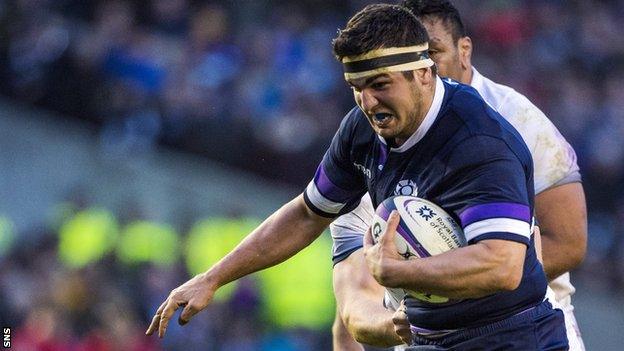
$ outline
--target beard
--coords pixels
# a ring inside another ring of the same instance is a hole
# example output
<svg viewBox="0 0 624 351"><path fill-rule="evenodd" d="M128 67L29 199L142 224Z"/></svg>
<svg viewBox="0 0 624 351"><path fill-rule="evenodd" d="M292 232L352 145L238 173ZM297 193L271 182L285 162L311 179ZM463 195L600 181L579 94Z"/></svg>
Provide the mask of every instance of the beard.
<svg viewBox="0 0 624 351"><path fill-rule="evenodd" d="M399 140L397 141L401 144L417 131L424 118L422 102L422 94L416 87L412 91L410 107L405 120L403 128L397 132L397 134L394 138Z"/></svg>

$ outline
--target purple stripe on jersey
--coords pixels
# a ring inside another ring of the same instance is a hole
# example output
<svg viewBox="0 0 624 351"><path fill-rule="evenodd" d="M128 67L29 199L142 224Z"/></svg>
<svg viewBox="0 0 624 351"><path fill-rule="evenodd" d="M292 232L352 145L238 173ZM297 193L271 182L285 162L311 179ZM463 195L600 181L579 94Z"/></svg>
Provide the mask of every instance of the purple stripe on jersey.
<svg viewBox="0 0 624 351"><path fill-rule="evenodd" d="M515 219L531 223L531 215L529 207L526 205L514 203L489 203L487 204L476 205L466 209L459 214L459 217L463 228L473 223L483 220L493 218L506 218Z"/></svg>
<svg viewBox="0 0 624 351"><path fill-rule="evenodd" d="M327 199L332 201L341 203L349 200L353 196L347 191L342 189L333 183L327 176L325 172L322 163L317 169L314 179L316 185L319 192Z"/></svg>

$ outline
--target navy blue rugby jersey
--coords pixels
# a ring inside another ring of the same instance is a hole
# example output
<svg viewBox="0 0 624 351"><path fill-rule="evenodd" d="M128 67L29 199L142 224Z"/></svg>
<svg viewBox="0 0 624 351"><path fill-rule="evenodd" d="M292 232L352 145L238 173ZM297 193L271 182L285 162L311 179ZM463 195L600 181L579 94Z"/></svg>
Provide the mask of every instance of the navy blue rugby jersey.
<svg viewBox="0 0 624 351"><path fill-rule="evenodd" d="M391 148L373 130L360 108L352 109L343 120L313 179L304 192L305 201L312 210L321 216L336 217L354 209L365 192L369 192L375 207L385 199L394 195L412 195L430 200L442 207L460 223L469 245L485 239L501 239L525 243L528 248L520 287L513 291L498 293L478 299L468 299L448 304L431 304L407 297L405 301L410 322L418 327L436 330L460 328L485 324L520 312L541 302L545 294L547 281L541 265L536 257L530 229L534 207L533 167L530 153L517 131L485 102L473 87L438 78L432 106L418 130L399 148Z"/></svg>

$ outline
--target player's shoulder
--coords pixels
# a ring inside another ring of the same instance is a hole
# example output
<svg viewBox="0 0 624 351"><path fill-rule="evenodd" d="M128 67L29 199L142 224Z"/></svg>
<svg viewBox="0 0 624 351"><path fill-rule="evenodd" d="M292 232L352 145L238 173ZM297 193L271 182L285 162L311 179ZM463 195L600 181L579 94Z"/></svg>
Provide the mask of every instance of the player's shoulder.
<svg viewBox="0 0 624 351"><path fill-rule="evenodd" d="M475 161L511 152L524 163L530 158L530 153L518 132L496 111L482 97L476 89L470 86L445 79L445 84L450 87L447 106L447 114L462 123L462 132L458 134L455 153L463 155L464 160L468 161L471 159Z"/></svg>
<svg viewBox="0 0 624 351"><path fill-rule="evenodd" d="M546 125L552 126L552 124L545 114L523 94L508 86L493 81L483 76L474 69L473 85L483 98L487 102L517 129L534 129L531 127L543 127Z"/></svg>
<svg viewBox="0 0 624 351"><path fill-rule="evenodd" d="M471 136L476 136L481 135L495 137L505 137L509 134L514 132L504 120L497 111L493 109L491 105L487 103L475 88L449 79L443 79L449 91L446 97L446 114L453 116L463 124L467 133Z"/></svg>
<svg viewBox="0 0 624 351"><path fill-rule="evenodd" d="M520 134L534 156L541 152L545 152L544 147L552 148L556 147L569 152L570 146L550 119L534 104L524 95L512 88L495 82L481 75L475 69L475 77L477 81L475 87L481 94Z"/></svg>
<svg viewBox="0 0 624 351"><path fill-rule="evenodd" d="M517 141L512 138L505 138L500 136L483 133L469 135L458 142L450 156L448 164L449 167L466 167L470 165L480 165L505 159L514 159L524 166L532 165L531 154L524 144Z"/></svg>
<svg viewBox="0 0 624 351"><path fill-rule="evenodd" d="M504 105L509 102L516 103L520 102L517 98L523 97L523 95L519 93L514 89L508 86L495 82L479 73L476 69L473 69L473 75L471 84L479 93L495 110L500 111L500 108L506 106Z"/></svg>
<svg viewBox="0 0 624 351"><path fill-rule="evenodd" d="M445 86L445 104L447 108L461 116L468 116L478 114L483 111L483 110L487 104L476 89L470 86L456 81L449 78L443 78L442 81Z"/></svg>

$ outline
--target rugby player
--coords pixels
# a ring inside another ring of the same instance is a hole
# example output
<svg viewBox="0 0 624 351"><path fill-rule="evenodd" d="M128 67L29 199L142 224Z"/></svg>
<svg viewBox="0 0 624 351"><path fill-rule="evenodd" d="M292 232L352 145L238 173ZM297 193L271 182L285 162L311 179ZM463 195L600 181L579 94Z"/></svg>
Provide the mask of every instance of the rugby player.
<svg viewBox="0 0 624 351"><path fill-rule="evenodd" d="M422 21L430 36L429 53L436 64L439 74L473 86L487 102L518 130L531 151L534 162L534 177L536 197L536 216L542 228L544 265L553 292L549 290L550 300L565 313L567 333L571 350L585 350L573 312L570 298L575 288L571 285L568 271L580 263L585 255L587 222L584 194L574 151L544 114L525 97L509 87L497 84L481 75L471 64L472 43L466 32L458 11L448 0L409 0L402 3ZM362 251L362 238L368 227L374 212L369 195L365 195L357 209L350 213L340 217L330 226L334 242L334 288L337 300L337 314L333 329L334 350L364 350L354 340L350 333L360 342L378 346L388 346L400 343L398 336L393 332L392 313L379 306L384 290L376 283L366 267ZM343 320L347 323L349 332L344 327Z"/></svg>
<svg viewBox="0 0 624 351"><path fill-rule="evenodd" d="M374 277L387 286L402 287L448 297L454 303L434 305L409 297L404 300L412 327L421 334L414 338L414 344L456 349L497 347L512 350L559 350L568 348L563 313L544 299L547 282L542 266L537 259L531 232L533 205L533 167L530 153L519 134L469 86L439 79L428 55L427 31L411 12L398 5L370 5L355 15L334 41L334 52L343 64L346 79L353 88L357 106L347 114L322 161L314 178L303 193L272 215L229 254L208 270L173 290L157 311L147 331L163 336L175 311L183 306L179 321L182 325L207 306L218 288L245 275L281 262L311 243L335 217L352 211L367 191L374 206L391 196L405 183L418 190L418 195L439 204L459 220L469 245L432 257L406 261L385 254L370 260ZM368 251L372 259L381 251L372 246Z"/></svg>

